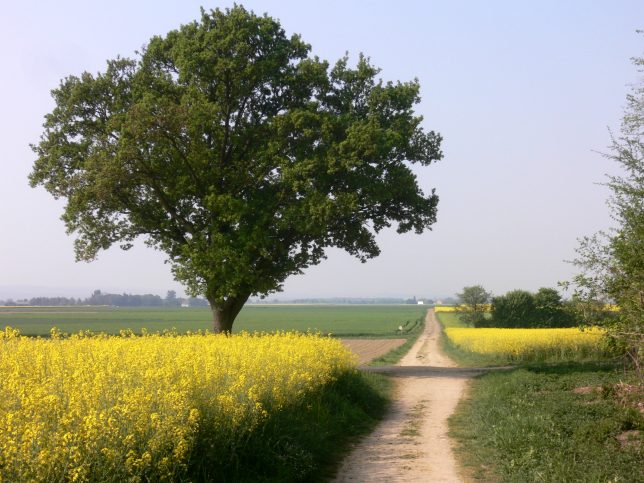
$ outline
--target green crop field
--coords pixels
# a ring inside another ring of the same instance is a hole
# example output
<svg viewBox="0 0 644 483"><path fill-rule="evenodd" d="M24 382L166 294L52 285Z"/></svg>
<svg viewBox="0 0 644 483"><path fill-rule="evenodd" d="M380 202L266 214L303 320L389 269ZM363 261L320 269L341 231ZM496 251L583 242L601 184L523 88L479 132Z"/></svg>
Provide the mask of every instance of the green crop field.
<svg viewBox="0 0 644 483"><path fill-rule="evenodd" d="M425 314L427 307L412 305L247 305L239 315L234 325L234 331L254 331L269 332L278 330L313 331L340 336L375 336L384 337L396 335L399 326L410 325ZM152 332L175 328L180 333L212 328L211 311L207 308L136 308L92 307L0 307L0 327L10 326L19 329L23 335L48 335L51 328L56 327L62 331L70 333L85 330L96 332L116 333L123 329L130 329L138 333L143 327Z"/></svg>

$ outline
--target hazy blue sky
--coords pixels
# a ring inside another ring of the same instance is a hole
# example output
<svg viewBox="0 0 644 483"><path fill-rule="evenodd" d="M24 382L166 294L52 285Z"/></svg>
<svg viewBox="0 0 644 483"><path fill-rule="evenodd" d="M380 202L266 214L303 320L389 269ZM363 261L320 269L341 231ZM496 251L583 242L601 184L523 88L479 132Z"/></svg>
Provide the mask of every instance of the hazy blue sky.
<svg viewBox="0 0 644 483"><path fill-rule="evenodd" d="M643 54L644 38L634 30L644 28L644 1L323 1L276 1L240 1L247 8L279 18L287 33L299 33L313 48L313 54L334 62L347 51L354 60L360 51L368 55L386 80L420 79L422 101L416 110L425 117L425 126L444 135L444 161L416 171L424 190L436 188L440 198L437 224L422 236L384 232L379 238L383 254L365 265L340 252L331 250L327 261L287 281L281 298L305 296L447 296L467 285L479 283L498 294L514 288L536 289L569 278L575 269L563 261L573 257L577 238L611 224L605 201L608 190L595 184L616 168L597 153L609 145L608 127L618 130L628 84L637 78L629 58ZM209 8L232 6L232 2L180 1L43 1L4 2L0 19L0 41L4 48L0 93L0 221L0 298L42 295L87 295L94 289L165 294L166 289L181 289L172 279L163 255L141 245L126 253L114 247L91 264L74 262L72 241L59 218L63 206L42 189L31 189L26 182L34 157L28 145L39 139L43 116L54 107L49 92L66 75L103 70L107 59L131 55L153 35L162 34L199 17L199 5Z"/></svg>

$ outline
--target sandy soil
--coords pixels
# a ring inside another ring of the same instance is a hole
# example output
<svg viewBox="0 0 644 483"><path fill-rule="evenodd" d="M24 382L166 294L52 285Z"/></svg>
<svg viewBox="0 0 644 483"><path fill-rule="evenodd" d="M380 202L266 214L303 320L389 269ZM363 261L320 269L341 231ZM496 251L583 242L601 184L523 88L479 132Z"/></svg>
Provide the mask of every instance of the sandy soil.
<svg viewBox="0 0 644 483"><path fill-rule="evenodd" d="M478 371L456 368L454 363L439 351L438 342L440 327L434 316L434 312L430 309L427 314L425 331L398 365L369 370L388 374L396 378L396 388L391 410L373 433L357 444L342 464L335 481L340 482L458 482L463 481L459 476L458 469L447 433L447 419L453 412L466 387L467 380Z"/></svg>
<svg viewBox="0 0 644 483"><path fill-rule="evenodd" d="M343 344L358 356L359 360L359 364L365 364L378 357L398 347L406 342L406 339L341 339Z"/></svg>

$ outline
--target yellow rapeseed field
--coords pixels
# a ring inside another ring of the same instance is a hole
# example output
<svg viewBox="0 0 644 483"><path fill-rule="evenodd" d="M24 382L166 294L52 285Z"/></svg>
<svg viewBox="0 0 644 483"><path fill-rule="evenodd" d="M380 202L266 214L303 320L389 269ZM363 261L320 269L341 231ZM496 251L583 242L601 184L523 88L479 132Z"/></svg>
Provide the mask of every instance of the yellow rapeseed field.
<svg viewBox="0 0 644 483"><path fill-rule="evenodd" d="M231 450L272 413L333 381L343 372L355 368L354 357L336 340L309 334L281 333L270 335L241 334L229 337L211 334L134 336L127 333L117 336L79 334L64 338L54 331L52 339L28 338L7 327L0 338L0 481L141 481L178 480L184 475L198 437Z"/></svg>
<svg viewBox="0 0 644 483"><path fill-rule="evenodd" d="M459 312L464 310L467 307L463 305L458 305L440 306L440 305L433 308L436 313L443 312ZM484 304L483 309L486 313L491 311L491 304Z"/></svg>
<svg viewBox="0 0 644 483"><path fill-rule="evenodd" d="M455 312L459 310L459 306L435 306L434 308L434 312L436 313L443 312Z"/></svg>
<svg viewBox="0 0 644 483"><path fill-rule="evenodd" d="M601 354L603 350L602 340L604 332L598 328L582 330L575 328L541 329L470 328L446 328L445 333L453 345L462 350L479 354L496 356L510 360L517 360L528 361L533 360L582 358Z"/></svg>

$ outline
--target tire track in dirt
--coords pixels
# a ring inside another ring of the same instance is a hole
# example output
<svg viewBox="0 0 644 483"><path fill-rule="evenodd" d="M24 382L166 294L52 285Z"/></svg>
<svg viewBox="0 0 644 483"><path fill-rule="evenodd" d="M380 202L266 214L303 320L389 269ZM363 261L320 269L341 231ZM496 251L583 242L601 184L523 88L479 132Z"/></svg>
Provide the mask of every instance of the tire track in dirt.
<svg viewBox="0 0 644 483"><path fill-rule="evenodd" d="M452 414L466 387L468 379L480 371L456 369L456 364L439 350L438 341L441 330L432 308L427 313L424 332L397 366L373 370L395 376L396 385L391 408L374 432L358 443L344 461L334 481L340 483L355 482L462 482L448 435L447 419Z"/></svg>

